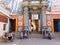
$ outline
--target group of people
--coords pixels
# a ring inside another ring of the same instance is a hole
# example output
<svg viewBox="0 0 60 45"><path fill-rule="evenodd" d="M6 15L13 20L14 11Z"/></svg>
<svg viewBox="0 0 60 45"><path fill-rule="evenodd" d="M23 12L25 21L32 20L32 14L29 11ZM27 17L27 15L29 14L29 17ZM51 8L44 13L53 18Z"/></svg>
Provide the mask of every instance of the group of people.
<svg viewBox="0 0 60 45"><path fill-rule="evenodd" d="M4 38L8 38L9 41L13 41L15 35L14 32L5 33L7 32L4 33ZM50 39L52 39L51 34L51 30L49 29L47 30L45 31L47 32L43 31L43 34L44 38L52 40ZM20 31L20 36L20 38L24 37L22 36L21 35L23 35ZM32 30L33 32L33 27L32 25L30 32L30 34Z"/></svg>
<svg viewBox="0 0 60 45"><path fill-rule="evenodd" d="M49 39L51 40L53 37L52 38L53 34L50 28L48 28L44 30L43 33L44 38Z"/></svg>
<svg viewBox="0 0 60 45"><path fill-rule="evenodd" d="M47 30L46 35L44 32L44 36L43 34L44 38L52 40L50 39L52 39L51 32L48 32Z"/></svg>
<svg viewBox="0 0 60 45"><path fill-rule="evenodd" d="M13 41L14 37L14 32L8 32L10 33L4 32L3 39L7 40L8 38L9 41Z"/></svg>
<svg viewBox="0 0 60 45"><path fill-rule="evenodd" d="M13 40L14 38L14 33L13 32L9 32L8 37L9 40Z"/></svg>

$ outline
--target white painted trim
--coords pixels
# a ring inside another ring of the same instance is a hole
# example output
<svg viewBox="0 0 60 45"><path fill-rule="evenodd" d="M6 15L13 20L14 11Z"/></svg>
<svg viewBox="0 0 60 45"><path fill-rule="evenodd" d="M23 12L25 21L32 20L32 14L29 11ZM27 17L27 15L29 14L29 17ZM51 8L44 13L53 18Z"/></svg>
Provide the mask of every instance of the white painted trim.
<svg viewBox="0 0 60 45"><path fill-rule="evenodd" d="M60 14L60 13L58 13L46 12L46 14Z"/></svg>
<svg viewBox="0 0 60 45"><path fill-rule="evenodd" d="M9 32L8 31L8 23L0 22L0 38L3 34L4 36L4 32ZM6 28L5 31L3 29L3 25L6 24Z"/></svg>

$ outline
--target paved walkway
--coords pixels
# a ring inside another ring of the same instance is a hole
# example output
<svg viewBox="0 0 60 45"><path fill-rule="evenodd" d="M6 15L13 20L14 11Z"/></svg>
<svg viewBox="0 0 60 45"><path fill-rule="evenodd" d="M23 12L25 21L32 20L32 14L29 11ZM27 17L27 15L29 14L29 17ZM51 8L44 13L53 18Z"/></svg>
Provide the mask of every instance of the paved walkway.
<svg viewBox="0 0 60 45"><path fill-rule="evenodd" d="M54 39L50 40L37 38L31 38L27 39L17 39L13 41L15 42L11 42L3 43L5 42L0 42L0 45L60 45L60 39Z"/></svg>

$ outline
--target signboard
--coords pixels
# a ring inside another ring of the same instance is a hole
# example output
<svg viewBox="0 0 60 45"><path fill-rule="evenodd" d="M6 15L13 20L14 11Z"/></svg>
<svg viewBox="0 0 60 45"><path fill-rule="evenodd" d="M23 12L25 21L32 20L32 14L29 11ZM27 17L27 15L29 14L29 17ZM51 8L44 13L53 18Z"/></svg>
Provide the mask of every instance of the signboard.
<svg viewBox="0 0 60 45"><path fill-rule="evenodd" d="M32 14L32 18L33 20L37 20L38 18L38 14Z"/></svg>

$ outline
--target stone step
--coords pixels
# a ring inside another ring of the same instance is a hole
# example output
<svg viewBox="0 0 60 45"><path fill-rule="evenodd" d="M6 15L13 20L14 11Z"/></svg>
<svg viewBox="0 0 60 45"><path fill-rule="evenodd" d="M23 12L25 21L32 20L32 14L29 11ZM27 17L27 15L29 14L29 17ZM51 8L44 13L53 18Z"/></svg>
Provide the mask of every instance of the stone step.
<svg viewBox="0 0 60 45"><path fill-rule="evenodd" d="M29 38L42 38L42 34L38 33L34 33L36 32L29 34ZM56 38L60 38L60 33L58 32L54 32L52 36L52 37ZM16 32L15 34L15 38L19 38L20 36L20 32Z"/></svg>
<svg viewBox="0 0 60 45"><path fill-rule="evenodd" d="M42 38L42 34L38 33L31 33L29 37L30 38Z"/></svg>
<svg viewBox="0 0 60 45"><path fill-rule="evenodd" d="M55 32L54 35L55 38L60 38L60 32Z"/></svg>
<svg viewBox="0 0 60 45"><path fill-rule="evenodd" d="M29 34L29 38L42 38L42 34L33 32L34 33ZM16 32L15 34L15 38L20 38L20 32Z"/></svg>
<svg viewBox="0 0 60 45"><path fill-rule="evenodd" d="M15 38L20 38L20 32L15 32Z"/></svg>

